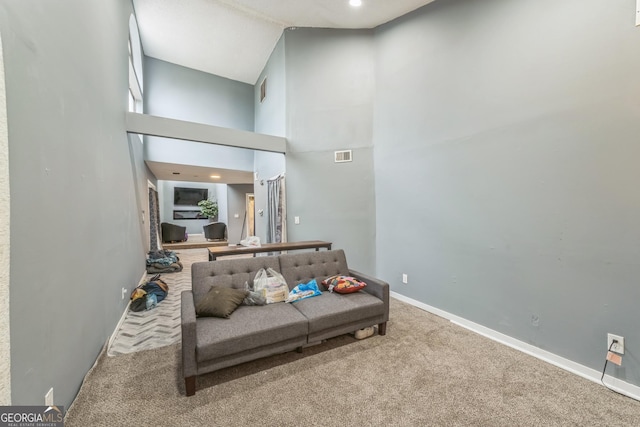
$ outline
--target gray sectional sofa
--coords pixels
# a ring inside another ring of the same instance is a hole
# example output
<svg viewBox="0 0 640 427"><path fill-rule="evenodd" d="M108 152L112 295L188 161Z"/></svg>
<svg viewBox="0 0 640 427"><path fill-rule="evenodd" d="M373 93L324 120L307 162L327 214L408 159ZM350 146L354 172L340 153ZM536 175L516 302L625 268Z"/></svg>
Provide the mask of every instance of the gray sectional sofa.
<svg viewBox="0 0 640 427"><path fill-rule="evenodd" d="M303 347L317 343L323 340L378 324L379 335L385 335L389 312L389 284L349 269L344 252L340 250L333 250L205 262L192 264L192 290L183 292L181 296L182 352L183 371L187 397L196 393L196 376L234 365L279 353L295 350L302 351ZM259 269L270 267L283 274L290 289L315 278L322 291L321 295L291 303L277 303L260 306L239 306L228 319L213 317L196 317L195 306L209 291L212 286L222 286L244 289L245 282L251 284ZM347 294L330 293L320 285L321 280L337 274L349 275L367 283L367 287L358 292Z"/></svg>

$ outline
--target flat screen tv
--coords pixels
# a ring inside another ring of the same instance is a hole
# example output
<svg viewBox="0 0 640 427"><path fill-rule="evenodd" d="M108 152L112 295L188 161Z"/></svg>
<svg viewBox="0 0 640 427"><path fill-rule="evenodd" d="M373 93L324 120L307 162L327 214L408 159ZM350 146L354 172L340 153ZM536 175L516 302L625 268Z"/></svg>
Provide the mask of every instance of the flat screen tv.
<svg viewBox="0 0 640 427"><path fill-rule="evenodd" d="M196 206L199 201L208 199L208 189L198 188L194 188L174 187L174 204L177 205Z"/></svg>

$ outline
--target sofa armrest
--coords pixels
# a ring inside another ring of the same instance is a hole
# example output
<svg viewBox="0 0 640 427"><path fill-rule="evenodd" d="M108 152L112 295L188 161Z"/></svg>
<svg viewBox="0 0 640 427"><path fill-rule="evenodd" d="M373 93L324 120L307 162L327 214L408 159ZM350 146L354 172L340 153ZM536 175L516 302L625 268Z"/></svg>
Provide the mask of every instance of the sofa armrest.
<svg viewBox="0 0 640 427"><path fill-rule="evenodd" d="M389 284L381 280L364 274L354 270L349 269L349 274L355 278L368 284L363 290L368 293L375 296L383 301L385 309L385 321L387 321L389 316L390 297L389 296Z"/></svg>
<svg viewBox="0 0 640 427"><path fill-rule="evenodd" d="M191 290L181 292L181 321L182 343L182 352L183 374L185 378L197 375L196 350L196 315L193 294Z"/></svg>

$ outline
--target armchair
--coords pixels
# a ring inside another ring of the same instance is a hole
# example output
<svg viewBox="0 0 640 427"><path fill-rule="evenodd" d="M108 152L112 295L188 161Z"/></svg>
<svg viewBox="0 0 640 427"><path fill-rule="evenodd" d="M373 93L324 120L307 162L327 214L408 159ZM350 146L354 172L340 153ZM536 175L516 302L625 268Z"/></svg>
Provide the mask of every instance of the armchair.
<svg viewBox="0 0 640 427"><path fill-rule="evenodd" d="M226 240L227 228L226 224L221 222L215 222L203 226L204 235L207 240Z"/></svg>
<svg viewBox="0 0 640 427"><path fill-rule="evenodd" d="M162 241L163 243L180 242L186 241L186 227L164 222L161 223Z"/></svg>

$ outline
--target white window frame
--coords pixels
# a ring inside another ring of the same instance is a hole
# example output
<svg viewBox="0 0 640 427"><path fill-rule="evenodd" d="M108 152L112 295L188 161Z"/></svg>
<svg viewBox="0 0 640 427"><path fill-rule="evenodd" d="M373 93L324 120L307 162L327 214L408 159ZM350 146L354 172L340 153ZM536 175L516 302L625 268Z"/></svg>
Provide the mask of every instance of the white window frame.
<svg viewBox="0 0 640 427"><path fill-rule="evenodd" d="M129 36L128 40L129 66L129 90L130 94L133 98L134 102L129 101L129 111L143 113L143 92L142 47L140 43L140 39L138 27L135 15L131 13L129 21Z"/></svg>

